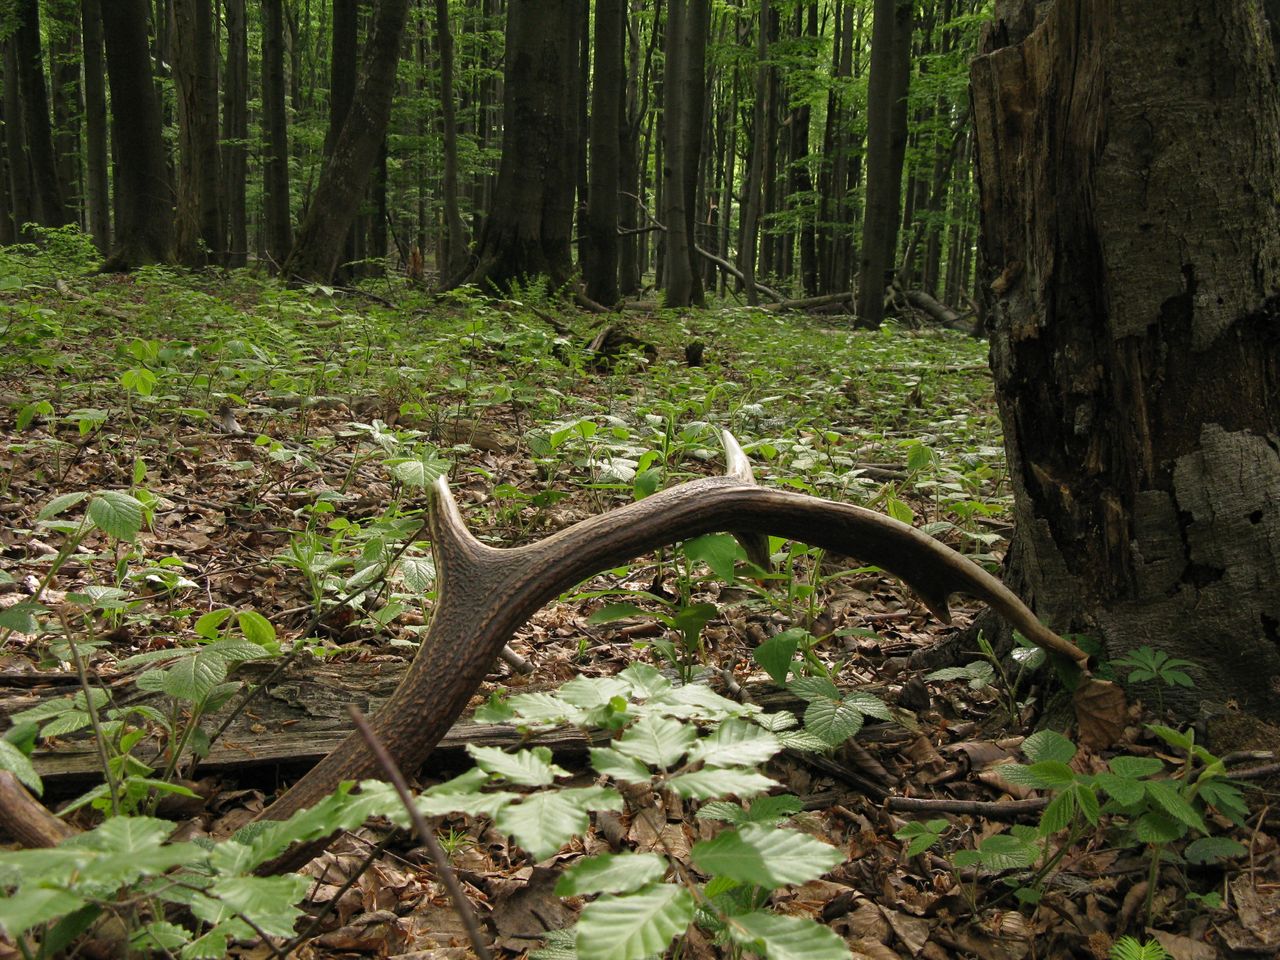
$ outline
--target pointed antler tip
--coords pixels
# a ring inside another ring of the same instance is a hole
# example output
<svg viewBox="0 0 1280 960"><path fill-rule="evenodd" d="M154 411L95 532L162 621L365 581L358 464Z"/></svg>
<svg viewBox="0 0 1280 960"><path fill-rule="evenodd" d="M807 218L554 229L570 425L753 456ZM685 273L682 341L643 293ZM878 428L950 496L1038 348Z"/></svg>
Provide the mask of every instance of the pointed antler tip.
<svg viewBox="0 0 1280 960"><path fill-rule="evenodd" d="M721 430L721 437L726 457L726 466L725 475L751 484L755 483L753 472L749 459L734 436L727 430Z"/></svg>

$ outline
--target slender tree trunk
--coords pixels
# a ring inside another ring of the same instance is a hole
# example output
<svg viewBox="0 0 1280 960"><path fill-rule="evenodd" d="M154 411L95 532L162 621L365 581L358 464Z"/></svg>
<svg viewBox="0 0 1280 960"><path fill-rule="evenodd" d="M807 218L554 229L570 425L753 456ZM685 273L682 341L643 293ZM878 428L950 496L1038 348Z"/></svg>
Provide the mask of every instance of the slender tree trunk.
<svg viewBox="0 0 1280 960"><path fill-rule="evenodd" d="M292 246L292 222L290 206L289 160L286 118L284 63L284 29L282 0L263 0L262 85L264 150L263 155L264 193L264 246L266 255L273 264L280 265L289 257Z"/></svg>
<svg viewBox="0 0 1280 960"><path fill-rule="evenodd" d="M373 28L367 42L356 92L342 129L326 162L284 271L287 277L328 282L337 268L343 241L356 215L386 135L409 0L378 0L373 17Z"/></svg>
<svg viewBox="0 0 1280 960"><path fill-rule="evenodd" d="M453 278L450 284L470 283L506 290L513 281L544 275L555 289L567 284L572 274L571 248L576 180L578 113L575 93L578 87L579 0L509 0L507 16L502 157L494 198L477 245L476 264L462 276Z"/></svg>
<svg viewBox="0 0 1280 960"><path fill-rule="evenodd" d="M16 0L17 28L14 34L17 58L17 73L24 132L29 153L34 189L36 213L40 223L46 226L63 226L69 219L59 184L41 42L41 32L38 0Z"/></svg>
<svg viewBox="0 0 1280 960"><path fill-rule="evenodd" d="M439 268L442 277L451 277L463 272L467 264L467 231L460 212L458 196L458 167L457 124L453 93L454 45L449 20L447 0L435 0L435 23L440 65L443 147L442 199L444 209L445 247Z"/></svg>
<svg viewBox="0 0 1280 960"><path fill-rule="evenodd" d="M1280 350L1276 350L1280 280L1280 91L1275 84L1276 54L1260 5L1229 0L1169 0L1157 16L1139 0L1059 0L1041 7L1043 22L1026 38L1036 8L1029 2L1002 5L1013 17L996 22L971 70L982 217L982 274L990 307L991 355L1015 500L1016 525L1005 575L1042 618L1059 630L1087 632L1102 642L1109 660L1145 644L1193 661L1194 689L1170 691L1188 713L1227 704L1280 720L1280 391Z"/></svg>
<svg viewBox="0 0 1280 960"><path fill-rule="evenodd" d="M590 176L586 240L582 264L588 297L601 304L612 305L620 299L618 280L620 157L624 67L625 0L597 0L595 15L595 72L592 90Z"/></svg>
<svg viewBox="0 0 1280 960"><path fill-rule="evenodd" d="M696 178L700 153L706 34L708 23L707 0L669 0L666 34L666 64L663 82L663 119L662 208L666 227L662 281L667 306L686 306L702 302L702 294L699 271L694 263Z"/></svg>
<svg viewBox="0 0 1280 960"><path fill-rule="evenodd" d="M859 325L877 328L882 321L884 292L893 269L900 209L902 169L906 129L906 86L904 70L909 70L912 4L909 0L875 0L871 62L868 87L867 176L866 202L861 249L857 313Z"/></svg>
<svg viewBox="0 0 1280 960"><path fill-rule="evenodd" d="M173 258L173 197L164 152L160 105L157 97L148 39L148 0L111 0L102 4L101 11L113 125L113 144L115 155L115 195L118 202L114 243L103 270L129 270L145 264L172 262Z"/></svg>
<svg viewBox="0 0 1280 960"><path fill-rule="evenodd" d="M198 267L223 261L226 247L218 202L219 187L216 67L211 0L172 0L173 29L171 33L178 108L180 157L177 186L177 253L179 261L187 266Z"/></svg>
<svg viewBox="0 0 1280 960"><path fill-rule="evenodd" d="M752 145L741 216L739 249L737 266L743 277L743 284L748 303L753 306L760 303L755 283L760 218L763 201L762 195L767 145L767 114L771 111L768 54L768 22L770 14L770 0L761 0L756 52L755 99L752 120Z"/></svg>
<svg viewBox="0 0 1280 960"><path fill-rule="evenodd" d="M81 10L83 38L86 152L86 209L88 228L99 251L104 254L109 250L111 239L109 168L106 95L104 79L105 70L102 27L101 0L82 0Z"/></svg>
<svg viewBox="0 0 1280 960"><path fill-rule="evenodd" d="M324 156L327 160L332 154L355 95L359 63L359 42L360 0L332 0L329 118L324 144ZM349 264L361 258L358 216L346 236L340 264ZM347 268L340 266L336 272L341 273Z"/></svg>
<svg viewBox="0 0 1280 960"><path fill-rule="evenodd" d="M48 24L46 31L48 40L53 118L53 141L60 194L67 211L68 222L79 221L83 224L84 193L82 184L80 131L83 108L81 86L81 29L78 5L71 2L48 4Z"/></svg>
<svg viewBox="0 0 1280 960"><path fill-rule="evenodd" d="M640 226L641 192L639 157L641 128L646 119L648 96L647 86L642 88L640 22L633 18L627 31L627 78L623 111L625 118L619 129L620 145L620 188L622 192L620 212L620 225L624 232L620 245L619 287L623 296L638 294L642 283L641 241L639 236L632 231ZM640 8L644 0L632 0L633 10Z"/></svg>
<svg viewBox="0 0 1280 960"><path fill-rule="evenodd" d="M226 79L224 83L222 164L223 176L222 194L228 231L228 266L241 267L247 263L248 243L246 200L248 118L247 100L248 82L248 37L245 0L224 0L227 35Z"/></svg>
<svg viewBox="0 0 1280 960"><path fill-rule="evenodd" d="M4 68L4 111L5 121L4 134L7 155L11 202L16 234L21 237L26 237L25 225L37 219L35 193L22 115L22 107L18 76L18 60L16 40L9 38L3 42Z"/></svg>

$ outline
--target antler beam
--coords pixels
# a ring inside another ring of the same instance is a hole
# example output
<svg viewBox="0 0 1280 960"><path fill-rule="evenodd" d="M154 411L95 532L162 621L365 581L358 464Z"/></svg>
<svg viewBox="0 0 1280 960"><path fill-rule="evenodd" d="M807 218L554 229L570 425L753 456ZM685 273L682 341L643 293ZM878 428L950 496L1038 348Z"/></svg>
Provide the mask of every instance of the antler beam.
<svg viewBox="0 0 1280 960"><path fill-rule="evenodd" d="M722 434L727 457L727 475L683 483L631 504L581 522L534 544L502 550L481 544L467 530L444 478L437 480L430 527L438 574L438 604L422 646L401 684L371 722L376 733L406 770L418 769L462 712L501 649L539 608L585 578L673 542L713 532L733 531L757 560L768 534L779 535L870 561L905 580L934 614L949 623L947 597L961 591L986 602L1033 642L1084 667L1088 656L1049 629L1005 586L968 559L908 525L861 507L755 486L748 460L732 435ZM319 801L342 781L376 776L379 768L363 739L354 733L260 816L280 820Z"/></svg>

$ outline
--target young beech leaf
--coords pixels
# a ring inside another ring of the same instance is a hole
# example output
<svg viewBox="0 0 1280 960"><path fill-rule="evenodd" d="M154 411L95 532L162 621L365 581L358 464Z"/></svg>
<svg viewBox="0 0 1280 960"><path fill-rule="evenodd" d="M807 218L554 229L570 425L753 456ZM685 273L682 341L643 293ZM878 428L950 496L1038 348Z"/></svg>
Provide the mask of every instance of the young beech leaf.
<svg viewBox="0 0 1280 960"><path fill-rule="evenodd" d="M585 907L577 927L576 947L579 960L639 960L662 953L676 936L684 932L693 919L694 903L691 893L683 887L669 884L657 884L647 889L623 896L604 896Z"/></svg>
<svg viewBox="0 0 1280 960"><path fill-rule="evenodd" d="M632 892L662 878L667 868L665 859L651 853L627 853L605 854L580 860L567 870L557 883L555 889L556 894L563 897L586 894L612 893L616 894Z"/></svg>
<svg viewBox="0 0 1280 960"><path fill-rule="evenodd" d="M695 843L691 853L694 863L703 871L771 889L788 884L801 884L817 878L843 860L843 854L839 850L798 831L748 824L736 829L727 830L711 840Z"/></svg>

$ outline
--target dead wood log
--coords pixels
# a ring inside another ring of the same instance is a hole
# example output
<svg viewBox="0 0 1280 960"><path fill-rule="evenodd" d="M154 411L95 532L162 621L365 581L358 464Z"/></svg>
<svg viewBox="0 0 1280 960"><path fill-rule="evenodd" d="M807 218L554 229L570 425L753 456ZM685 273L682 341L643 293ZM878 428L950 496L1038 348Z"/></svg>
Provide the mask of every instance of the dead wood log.
<svg viewBox="0 0 1280 960"><path fill-rule="evenodd" d="M835 293L798 299L786 300L770 305L766 305L763 309L775 311L804 311L839 304L852 302L854 296L852 290Z"/></svg>
<svg viewBox="0 0 1280 960"><path fill-rule="evenodd" d="M903 296L909 305L925 314L938 324L947 328L970 332L973 326L972 321L967 320L952 308L943 304L923 290L911 289L903 292Z"/></svg>

